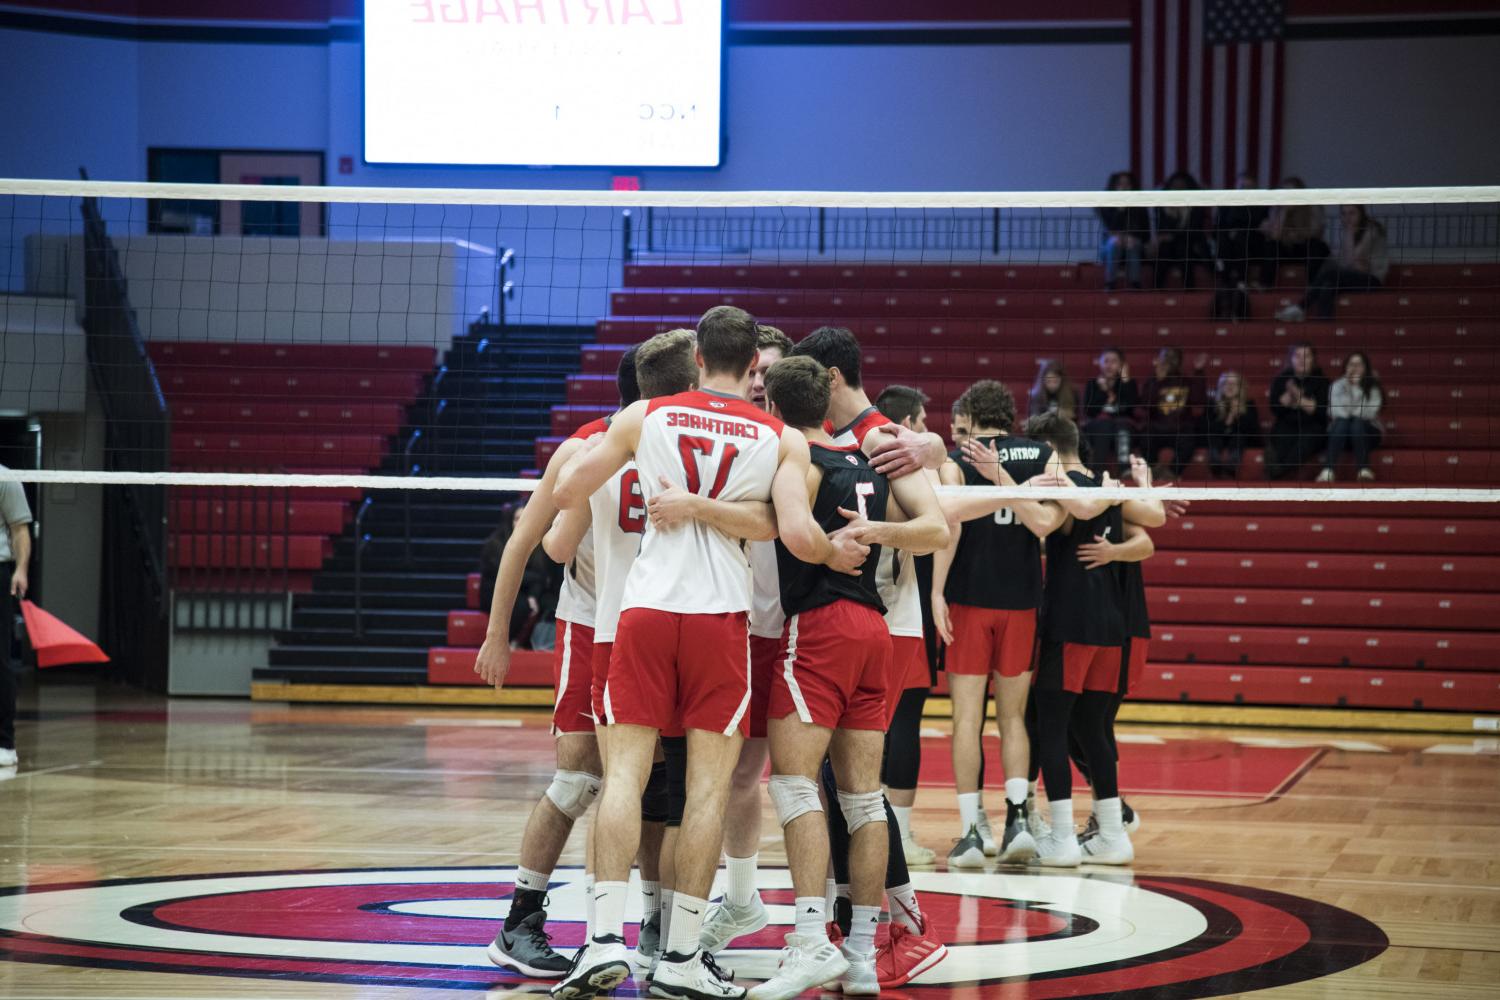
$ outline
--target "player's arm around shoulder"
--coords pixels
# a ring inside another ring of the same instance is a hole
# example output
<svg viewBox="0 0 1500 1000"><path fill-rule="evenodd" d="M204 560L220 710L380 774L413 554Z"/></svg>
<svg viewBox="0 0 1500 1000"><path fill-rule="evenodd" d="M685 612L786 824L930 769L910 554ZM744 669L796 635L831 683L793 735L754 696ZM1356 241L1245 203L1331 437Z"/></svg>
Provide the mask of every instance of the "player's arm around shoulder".
<svg viewBox="0 0 1500 1000"><path fill-rule="evenodd" d="M647 511L653 527L664 530L692 521L700 522L733 537L754 541L770 540L776 537L776 522L771 503L767 501L749 500L730 501L700 496L690 492L663 476L659 476L660 491L647 502Z"/></svg>
<svg viewBox="0 0 1500 1000"><path fill-rule="evenodd" d="M829 544L826 535L812 517L809 493L811 467L809 447L801 432L789 427L783 427L778 450L778 465L773 478L771 494L779 538L787 550L798 559L815 564L824 562L829 554Z"/></svg>
<svg viewBox="0 0 1500 1000"><path fill-rule="evenodd" d="M885 543L921 556L944 550L948 547L953 534L928 475L924 471L889 481L893 508L887 513L891 527L886 530L891 537ZM904 517L904 524L896 519Z"/></svg>
<svg viewBox="0 0 1500 1000"><path fill-rule="evenodd" d="M565 564L571 561L576 555L578 549L591 527L592 521L590 508L586 506L561 511L553 521L551 528L545 534L542 541L543 550L554 562Z"/></svg>
<svg viewBox="0 0 1500 1000"><path fill-rule="evenodd" d="M613 418L607 432L600 438L590 440L587 447L561 469L552 488L553 498L557 507L563 509L586 507L589 497L629 460L639 445L642 424L649 404L643 400L631 405ZM553 462L549 464L549 473L556 462L556 455Z"/></svg>

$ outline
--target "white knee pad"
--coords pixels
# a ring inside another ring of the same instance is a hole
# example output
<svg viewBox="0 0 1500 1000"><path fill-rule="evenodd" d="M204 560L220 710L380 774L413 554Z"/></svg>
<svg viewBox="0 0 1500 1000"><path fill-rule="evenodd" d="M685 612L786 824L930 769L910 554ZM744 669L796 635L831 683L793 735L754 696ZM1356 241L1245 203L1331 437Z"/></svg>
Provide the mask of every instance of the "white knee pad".
<svg viewBox="0 0 1500 1000"><path fill-rule="evenodd" d="M837 793L840 808L844 815L848 830L851 835L868 823L887 823L883 792L875 791L859 793L848 793L840 789Z"/></svg>
<svg viewBox="0 0 1500 1000"><path fill-rule="evenodd" d="M576 821L584 815L600 792L600 776L580 771L557 770L545 793L546 797L565 815Z"/></svg>
<svg viewBox="0 0 1500 1000"><path fill-rule="evenodd" d="M768 783L768 789L780 823L783 827L806 813L823 811L817 784L812 780L803 776L783 775L772 775Z"/></svg>

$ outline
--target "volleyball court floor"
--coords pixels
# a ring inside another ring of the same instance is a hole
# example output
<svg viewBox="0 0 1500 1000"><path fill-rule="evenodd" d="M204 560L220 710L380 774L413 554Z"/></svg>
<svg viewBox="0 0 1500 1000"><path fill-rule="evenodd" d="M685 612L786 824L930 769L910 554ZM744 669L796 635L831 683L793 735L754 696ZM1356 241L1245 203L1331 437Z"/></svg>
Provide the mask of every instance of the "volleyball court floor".
<svg viewBox="0 0 1500 1000"><path fill-rule="evenodd" d="M156 698L103 689L59 687L23 710L20 771L0 774L0 997L118 997L428 997L545 992L545 988L491 968L482 952L505 914L521 827L553 771L544 714L466 709L291 706ZM914 869L914 881L951 956L919 980L886 996L988 1000L1057 997L1495 997L1500 970L1500 744L1483 737L1126 725L1121 727L1122 787L1143 820L1131 869L1084 866L1076 871ZM732 949L724 960L747 985L771 972L792 903L779 836L766 805L760 879L773 925ZM943 720L929 720L914 824L918 839L944 855L957 833ZM550 893L554 946L567 949L582 941L581 830L571 839ZM999 778L993 738L987 745L992 786Z"/></svg>

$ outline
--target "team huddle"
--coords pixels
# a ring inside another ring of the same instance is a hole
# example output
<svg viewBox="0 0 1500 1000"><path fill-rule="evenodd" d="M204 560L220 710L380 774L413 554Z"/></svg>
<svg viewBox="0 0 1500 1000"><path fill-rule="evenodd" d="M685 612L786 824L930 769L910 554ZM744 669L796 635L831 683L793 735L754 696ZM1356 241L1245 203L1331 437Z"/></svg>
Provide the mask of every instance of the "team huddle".
<svg viewBox="0 0 1500 1000"><path fill-rule="evenodd" d="M1079 459L1077 428L1062 416L1037 417L1017 436L1010 393L996 382L976 382L955 406L956 452L925 430L919 392L895 393L883 413L860 387L860 347L850 331L825 326L797 344L739 309L719 305L689 329L661 334L627 352L619 367L620 411L581 428L556 451L505 549L477 672L499 686L510 666L505 631L527 556L537 543L567 568L559 603L554 724L559 766L524 833L510 913L488 952L494 963L532 977L558 979L551 994L569 1000L609 993L640 966L651 995L682 1000L735 1000L747 994L713 956L770 923L757 886L763 774L784 839L796 915L775 975L747 992L754 1000L785 1000L828 983L867 997L908 982L946 958L909 881L911 795L895 808L882 789L894 762L917 753L917 725L908 723L931 685L918 557L932 556L931 613L946 648L954 710L954 760L963 832L949 866L978 866L995 854L1003 862L1127 864L1134 858L1116 774L1113 719L1149 636L1139 563L1153 552L1146 530L1167 516L1160 501L1006 500L945 485L1101 486ZM545 930L548 883L573 824L598 800L586 850L587 941L570 960L552 950ZM994 675L1008 810L1002 839L993 839L980 803L980 739L990 676ZM1094 813L1082 836L1073 831L1070 757L1094 786ZM639 865L641 917L633 950L625 942L630 869ZM1051 825L1028 802L1038 768L1045 783ZM709 904L722 852L727 874L722 900ZM1132 470L1136 485L1151 485L1143 464Z"/></svg>

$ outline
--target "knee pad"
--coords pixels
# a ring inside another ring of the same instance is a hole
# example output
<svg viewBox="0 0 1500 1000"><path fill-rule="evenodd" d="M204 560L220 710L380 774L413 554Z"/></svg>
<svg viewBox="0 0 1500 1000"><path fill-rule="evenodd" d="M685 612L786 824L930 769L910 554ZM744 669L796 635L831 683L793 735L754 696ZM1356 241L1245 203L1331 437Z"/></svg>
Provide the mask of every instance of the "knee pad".
<svg viewBox="0 0 1500 1000"><path fill-rule="evenodd" d="M772 775L768 783L768 789L780 823L783 828L802 815L812 812L822 812L823 808L816 783L807 777L792 775Z"/></svg>
<svg viewBox="0 0 1500 1000"><path fill-rule="evenodd" d="M600 776L580 771L557 770L544 795L564 814L575 821L584 815L599 793L601 782Z"/></svg>
<svg viewBox="0 0 1500 1000"><path fill-rule="evenodd" d="M653 765L641 799L642 818L644 822L665 823L668 817L668 803L666 769L665 763L661 762Z"/></svg>
<svg viewBox="0 0 1500 1000"><path fill-rule="evenodd" d="M668 828L680 827L685 810L686 792L686 737L663 737L661 741L664 759L667 806L665 823Z"/></svg>
<svg viewBox="0 0 1500 1000"><path fill-rule="evenodd" d="M839 789L837 796L841 810L845 816L848 829L851 835L865 825L872 823L887 823L884 795L880 790L860 793L849 793Z"/></svg>

